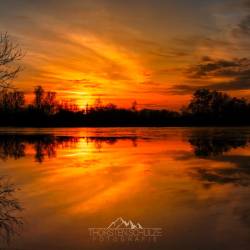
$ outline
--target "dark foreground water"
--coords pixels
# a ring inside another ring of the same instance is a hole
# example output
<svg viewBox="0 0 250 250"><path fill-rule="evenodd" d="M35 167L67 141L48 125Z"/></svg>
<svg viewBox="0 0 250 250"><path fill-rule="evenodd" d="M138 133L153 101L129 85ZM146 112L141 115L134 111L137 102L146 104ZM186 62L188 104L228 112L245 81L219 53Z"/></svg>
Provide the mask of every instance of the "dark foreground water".
<svg viewBox="0 0 250 250"><path fill-rule="evenodd" d="M0 249L40 250L121 249L138 249L233 250L250 250L250 128L160 128L50 129L6 129L0 128ZM159 228L161 234L155 237L145 229ZM91 236L89 228L102 228L102 234L95 234ZM105 231L110 224L113 230ZM139 236L132 236L136 230Z"/></svg>

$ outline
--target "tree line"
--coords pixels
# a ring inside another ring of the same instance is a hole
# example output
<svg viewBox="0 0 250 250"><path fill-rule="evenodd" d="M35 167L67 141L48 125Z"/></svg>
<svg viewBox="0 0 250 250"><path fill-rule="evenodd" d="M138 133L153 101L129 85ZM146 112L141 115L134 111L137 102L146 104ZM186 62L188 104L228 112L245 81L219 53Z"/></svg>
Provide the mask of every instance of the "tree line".
<svg viewBox="0 0 250 250"><path fill-rule="evenodd" d="M101 101L97 100L94 106L81 109L75 105L64 101L60 102L57 101L55 92L45 91L41 86L37 86L34 90L34 96L32 104L26 104L24 91L15 90L12 86L12 82L16 77L21 69L19 62L24 55L18 44L12 41L7 33L0 35L0 126L206 126L221 125L225 126L246 125L250 125L250 104L246 99L233 97L221 92L207 89L200 89L195 91L189 104L178 112L165 109L158 110L150 109L144 109L138 110L135 101L129 109L119 108L113 104L103 105Z"/></svg>
<svg viewBox="0 0 250 250"><path fill-rule="evenodd" d="M32 103L26 104L25 97L25 93L14 89L4 88L0 91L0 125L3 126L197 126L221 125L225 126L238 125L250 125L250 104L246 99L233 97L225 93L206 89L200 89L194 92L192 98L186 107L183 107L179 112L165 109L158 110L152 109L137 109L136 103L132 104L131 108L120 108L111 103L104 106L100 100L96 101L95 105L81 109L76 105L64 101L58 102L56 92L46 91L40 86L36 86L33 92L33 99Z"/></svg>

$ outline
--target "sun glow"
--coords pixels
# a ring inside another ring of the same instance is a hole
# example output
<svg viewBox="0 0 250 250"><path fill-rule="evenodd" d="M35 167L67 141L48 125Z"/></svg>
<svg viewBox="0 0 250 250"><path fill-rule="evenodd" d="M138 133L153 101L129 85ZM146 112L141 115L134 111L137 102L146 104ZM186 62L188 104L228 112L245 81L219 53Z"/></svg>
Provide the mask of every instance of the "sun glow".
<svg viewBox="0 0 250 250"><path fill-rule="evenodd" d="M82 46L91 50L108 61L113 63L119 65L121 70L120 74L126 74L126 78L128 78L136 82L141 82L145 81L145 73L144 75L145 69L141 65L137 58L128 51L121 47L115 46L102 40L101 39L91 35L86 36L77 34L69 34L69 39L77 43Z"/></svg>

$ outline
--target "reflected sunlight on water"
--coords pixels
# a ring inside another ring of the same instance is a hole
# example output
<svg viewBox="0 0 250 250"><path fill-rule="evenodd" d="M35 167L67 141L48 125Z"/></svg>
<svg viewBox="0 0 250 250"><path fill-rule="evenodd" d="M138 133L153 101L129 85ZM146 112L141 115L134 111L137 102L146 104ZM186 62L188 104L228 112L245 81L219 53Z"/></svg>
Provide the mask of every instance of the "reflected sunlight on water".
<svg viewBox="0 0 250 250"><path fill-rule="evenodd" d="M146 128L60 129L13 129L0 129L0 151L1 175L6 176L21 189L14 194L25 209L21 213L25 226L19 236L14 236L10 245L19 249L124 249L210 249L250 249L250 201L249 197L250 171L250 129L246 128L239 129L175 128ZM91 242L88 232L88 227L106 227L119 216L140 223L146 227L161 227L164 235L155 243L103 243Z"/></svg>

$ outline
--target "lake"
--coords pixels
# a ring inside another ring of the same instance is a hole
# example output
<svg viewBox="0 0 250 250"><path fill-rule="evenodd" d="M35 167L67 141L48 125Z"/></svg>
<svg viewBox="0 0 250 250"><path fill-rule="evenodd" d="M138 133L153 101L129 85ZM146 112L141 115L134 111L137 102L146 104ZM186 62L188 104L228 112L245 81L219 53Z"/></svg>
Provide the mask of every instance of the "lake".
<svg viewBox="0 0 250 250"><path fill-rule="evenodd" d="M76 128L56 129L0 128L0 190L0 233L1 249L39 250L118 249L162 249L243 250L250 250L250 128ZM143 228L161 229L159 236L132 239L124 238L93 238L90 228L106 228L120 218L125 228L130 228L139 225Z"/></svg>

